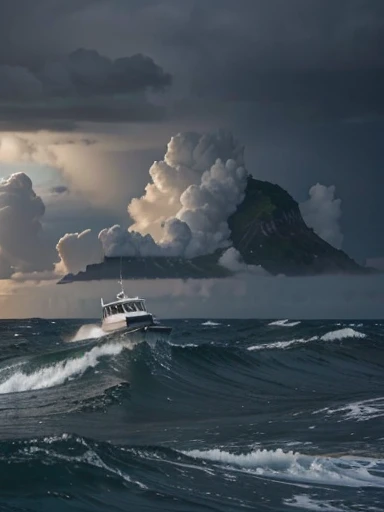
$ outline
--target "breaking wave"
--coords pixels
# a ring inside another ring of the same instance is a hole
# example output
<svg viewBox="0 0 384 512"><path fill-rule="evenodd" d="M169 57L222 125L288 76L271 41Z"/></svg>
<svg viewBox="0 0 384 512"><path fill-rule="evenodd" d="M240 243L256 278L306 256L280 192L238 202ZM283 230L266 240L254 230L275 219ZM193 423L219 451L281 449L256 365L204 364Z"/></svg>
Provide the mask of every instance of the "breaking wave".
<svg viewBox="0 0 384 512"><path fill-rule="evenodd" d="M203 451L197 450L182 452L191 458L209 461L253 473L258 476L271 477L305 483L325 484L352 487L375 487L384 488L384 477L379 477L370 472L377 467L384 467L384 460L343 458L317 457L306 455L291 451L285 453L282 449L272 450L258 450L243 454L235 454L217 449Z"/></svg>
<svg viewBox="0 0 384 512"><path fill-rule="evenodd" d="M338 330L332 331L325 334L321 337L321 340L326 341L331 341L340 340L348 338L366 338L366 334L362 333L351 328L344 328Z"/></svg>
<svg viewBox="0 0 384 512"><path fill-rule="evenodd" d="M0 394L4 394L49 388L63 384L67 381L84 374L87 369L96 367L102 357L109 357L119 355L125 348L133 349L132 343L111 343L99 346L94 346L91 350L84 352L81 356L75 357L58 362L54 364L41 367L29 373L19 369L0 383ZM2 374L7 372L3 371L0 372L0 379Z"/></svg>
<svg viewBox="0 0 384 512"><path fill-rule="evenodd" d="M382 326L368 321L356 321L354 326L345 321L303 321L295 326L269 326L270 320L222 320L222 327L210 327L212 320L191 319L187 321L170 321L173 331L171 338L154 340L142 335L135 337L120 333L105 334L95 325L81 326L82 321L58 321L54 323L38 320L3 324L0 366L0 491L4 491L7 510L33 510L38 499L46 510L54 509L94 511L96 495L100 497L100 508L113 512L124 509L157 511L256 510L262 512L299 510L372 512L382 510L384 491L384 463L382 421L384 417L383 350L384 332Z"/></svg>

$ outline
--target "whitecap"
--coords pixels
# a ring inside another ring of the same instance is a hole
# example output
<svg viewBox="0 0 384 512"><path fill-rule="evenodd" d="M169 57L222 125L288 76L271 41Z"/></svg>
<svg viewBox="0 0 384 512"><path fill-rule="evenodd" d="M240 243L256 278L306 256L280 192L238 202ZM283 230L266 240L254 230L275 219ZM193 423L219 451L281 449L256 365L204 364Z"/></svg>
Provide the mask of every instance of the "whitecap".
<svg viewBox="0 0 384 512"><path fill-rule="evenodd" d="M301 339L292 339L294 340L284 341L274 342L261 344L248 347L247 350L252 351L270 349L285 349L293 345L295 345L301 343L307 343L308 341L309 340Z"/></svg>
<svg viewBox="0 0 384 512"><path fill-rule="evenodd" d="M298 321L295 321L291 322L287 319L283 319L285 320L280 320L274 321L268 324L270 326L293 327L298 325L302 322Z"/></svg>
<svg viewBox="0 0 384 512"><path fill-rule="evenodd" d="M222 324L215 322L209 320L201 324L203 326L218 326Z"/></svg>
<svg viewBox="0 0 384 512"><path fill-rule="evenodd" d="M213 462L238 471L244 471L258 476L269 477L294 482L296 486L299 483L311 483L350 487L375 487L384 488L384 478L372 474L370 470L384 469L384 460L367 458L311 456L291 451L285 452L279 448L275 450L257 450L242 454L236 454L218 449L213 449L204 451L198 450L185 451L184 454L195 459Z"/></svg>
<svg viewBox="0 0 384 512"><path fill-rule="evenodd" d="M307 342L318 340L319 337L315 336L308 339L303 339L303 338L284 341L265 343L248 347L247 350L252 351L258 350L275 349L286 349L290 347L295 345L309 343Z"/></svg>
<svg viewBox="0 0 384 512"><path fill-rule="evenodd" d="M81 376L88 368L92 368L98 365L100 358L107 356L116 356L125 348L133 348L133 344L129 343L112 343L104 345L96 346L82 355L82 356L69 359L47 366L43 366L31 373L25 373L22 369L17 371L0 383L0 394L11 393L48 388L60 385L77 376Z"/></svg>
<svg viewBox="0 0 384 512"><path fill-rule="evenodd" d="M340 340L348 338L366 338L366 334L362 333L351 328L342 328L344 329L334 330L336 331L331 331L323 335L320 339L323 341L331 341Z"/></svg>

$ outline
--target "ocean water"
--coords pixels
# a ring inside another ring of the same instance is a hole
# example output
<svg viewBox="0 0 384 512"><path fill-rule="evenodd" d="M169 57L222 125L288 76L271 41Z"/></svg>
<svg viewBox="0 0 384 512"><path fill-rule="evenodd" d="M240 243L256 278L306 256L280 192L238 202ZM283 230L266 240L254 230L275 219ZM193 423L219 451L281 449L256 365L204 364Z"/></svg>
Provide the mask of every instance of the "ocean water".
<svg viewBox="0 0 384 512"><path fill-rule="evenodd" d="M175 330L169 340L144 339L121 334L105 335L97 325L87 322L32 319L0 322L0 511L203 511L384 511L384 322L346 321L187 320L169 321Z"/></svg>

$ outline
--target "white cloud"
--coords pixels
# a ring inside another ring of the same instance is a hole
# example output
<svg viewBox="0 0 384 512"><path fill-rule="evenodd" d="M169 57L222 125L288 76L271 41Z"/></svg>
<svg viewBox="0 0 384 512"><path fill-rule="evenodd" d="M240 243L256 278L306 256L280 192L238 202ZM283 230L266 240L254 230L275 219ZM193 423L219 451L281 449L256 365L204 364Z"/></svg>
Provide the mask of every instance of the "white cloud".
<svg viewBox="0 0 384 512"><path fill-rule="evenodd" d="M261 266L251 265L245 264L242 259L241 254L234 247L230 247L223 253L219 260L219 264L224 267L235 273L250 273L255 275L264 276L269 275Z"/></svg>
<svg viewBox="0 0 384 512"><path fill-rule="evenodd" d="M310 198L306 201L300 204L300 209L303 217L307 225L312 228L321 238L340 250L343 240L343 236L340 225L341 212L341 199L335 198L335 185L327 187L318 183L309 189L309 194Z"/></svg>
<svg viewBox="0 0 384 512"><path fill-rule="evenodd" d="M117 226L101 232L100 237L106 254L112 256L152 255L157 256L183 256L189 258L214 252L218 248L228 247L230 234L227 220L244 198L248 175L243 165L243 149L230 134L201 135L194 133L184 133L173 137L168 145L168 149L163 161L154 163L149 171L153 182L147 185L145 195L139 199L133 199L127 209L135 222L129 233Z"/></svg>
<svg viewBox="0 0 384 512"><path fill-rule="evenodd" d="M58 242L56 248L60 258L60 262L56 266L56 271L62 274L67 273L71 273L76 274L81 271L85 271L87 264L100 263L103 259L103 253L102 246L96 235L89 229L79 233L73 233L64 235Z"/></svg>

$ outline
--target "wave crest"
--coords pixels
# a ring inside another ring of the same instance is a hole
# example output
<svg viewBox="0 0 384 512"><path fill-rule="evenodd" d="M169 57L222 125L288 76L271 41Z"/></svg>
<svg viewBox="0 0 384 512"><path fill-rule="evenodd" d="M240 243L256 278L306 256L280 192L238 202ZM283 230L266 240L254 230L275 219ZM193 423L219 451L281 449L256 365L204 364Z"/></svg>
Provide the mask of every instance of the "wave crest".
<svg viewBox="0 0 384 512"><path fill-rule="evenodd" d="M234 467L261 476L280 478L284 480L293 480L297 482L315 483L351 487L375 487L384 488L384 478L373 475L369 471L379 465L384 468L384 460L322 457L317 457L306 455L291 451L285 452L279 448L275 450L258 450L243 454L235 454L217 449L203 451L197 450L182 452L190 457Z"/></svg>
<svg viewBox="0 0 384 512"><path fill-rule="evenodd" d="M17 371L0 383L0 394L11 393L48 388L60 385L76 376L81 376L88 368L92 368L98 365L100 358L107 356L116 356L124 349L132 349L134 345L127 342L125 343L111 343L99 346L95 346L90 350L84 353L79 357L64 360L54 364L42 367L30 373L20 370Z"/></svg>
<svg viewBox="0 0 384 512"><path fill-rule="evenodd" d="M362 333L351 328L342 328L344 329L334 330L336 331L331 331L323 335L320 339L323 341L333 341L340 340L348 338L366 338L366 334Z"/></svg>

